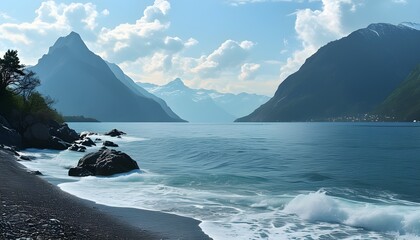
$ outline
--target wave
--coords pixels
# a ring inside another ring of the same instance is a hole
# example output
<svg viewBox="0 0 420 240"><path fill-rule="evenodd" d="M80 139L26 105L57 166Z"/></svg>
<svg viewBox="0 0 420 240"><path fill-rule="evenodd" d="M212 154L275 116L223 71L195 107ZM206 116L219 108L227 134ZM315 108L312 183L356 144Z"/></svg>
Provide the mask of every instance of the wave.
<svg viewBox="0 0 420 240"><path fill-rule="evenodd" d="M336 197L330 196L323 190L306 194L300 194L287 203L282 212L289 214L294 214L305 220L313 222L320 222L337 223L373 231L389 233L395 233L400 236L409 235L420 237L420 204L414 204L406 205L399 202L392 204L377 204L358 202Z"/></svg>

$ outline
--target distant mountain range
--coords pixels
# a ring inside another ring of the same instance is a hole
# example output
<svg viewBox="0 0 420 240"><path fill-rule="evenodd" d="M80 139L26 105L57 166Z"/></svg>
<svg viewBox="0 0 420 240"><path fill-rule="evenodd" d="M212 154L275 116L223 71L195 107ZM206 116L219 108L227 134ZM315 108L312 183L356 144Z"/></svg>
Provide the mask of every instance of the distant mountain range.
<svg viewBox="0 0 420 240"><path fill-rule="evenodd" d="M319 49L315 54L308 58L301 68L280 84L273 98L250 114L236 121L263 121L267 122L286 121L322 121L336 117L349 116L373 112L385 101L382 107L383 113L389 113L393 111L397 114L404 114L407 118L412 110L401 113L391 106L400 106L403 102L412 106L418 104L419 98L406 101L406 94L414 94L412 84L418 80L411 76L398 90L397 88L409 74L420 62L420 33L418 24L410 23L405 23L397 26L389 24L371 24L366 28L358 30L339 40L331 42ZM417 76L415 71L412 76Z"/></svg>
<svg viewBox="0 0 420 240"><path fill-rule="evenodd" d="M38 64L30 68L38 75L41 80L41 85L38 90L42 93L51 97L57 101L55 106L63 115L72 116L82 116L94 118L100 121L149 121L166 122L183 121L168 107L164 101L152 95L137 85L129 78L115 65L106 62L100 57L96 55L87 48L80 36L76 33L72 31L68 36L59 38L56 42L49 50L48 54L44 55L38 62Z"/></svg>
<svg viewBox="0 0 420 240"><path fill-rule="evenodd" d="M249 113L269 99L267 96L244 93L237 94L225 93L221 93L213 90L199 89L193 89L186 86L181 79L178 78L165 85L161 86L148 83L137 83L148 91L165 100L170 107L182 118L191 122L231 122L238 117Z"/></svg>

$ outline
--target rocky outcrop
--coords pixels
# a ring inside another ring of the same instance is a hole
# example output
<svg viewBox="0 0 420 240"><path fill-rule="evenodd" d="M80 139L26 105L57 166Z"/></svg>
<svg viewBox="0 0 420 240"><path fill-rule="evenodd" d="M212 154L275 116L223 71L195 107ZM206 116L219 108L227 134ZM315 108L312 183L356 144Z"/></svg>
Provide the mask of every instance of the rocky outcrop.
<svg viewBox="0 0 420 240"><path fill-rule="evenodd" d="M22 139L20 135L16 130L12 129L7 121L7 120L0 116L0 144L2 144L10 146L14 146L18 148L21 148L22 146Z"/></svg>
<svg viewBox="0 0 420 240"><path fill-rule="evenodd" d="M118 144L115 143L111 141L104 141L103 144L103 146L108 147L118 147Z"/></svg>
<svg viewBox="0 0 420 240"><path fill-rule="evenodd" d="M97 133L86 131L82 131L84 132L81 132L79 136L80 136L80 139L82 139L89 136L93 135L97 135Z"/></svg>
<svg viewBox="0 0 420 240"><path fill-rule="evenodd" d="M95 176L99 175L104 176L109 176L115 174L127 172L134 170L139 168L136 161L135 161L128 155L120 151L117 151L113 149L108 149L104 147L99 150L99 151L87 154L79 160L77 167L69 169L69 176L77 176L81 177L86 176Z"/></svg>
<svg viewBox="0 0 420 240"><path fill-rule="evenodd" d="M31 147L48 149L63 150L67 149L70 145L69 143L56 136L51 136L49 126L45 124L40 122L36 122L30 126L24 131L23 136L23 142L25 147Z"/></svg>
<svg viewBox="0 0 420 240"><path fill-rule="evenodd" d="M122 135L125 135L126 133L122 131L115 129L113 129L109 132L108 132L104 134L112 137L118 137Z"/></svg>
<svg viewBox="0 0 420 240"><path fill-rule="evenodd" d="M83 139L75 141L76 144L78 144L89 147L96 146L96 145L92 139L88 137L86 137Z"/></svg>
<svg viewBox="0 0 420 240"><path fill-rule="evenodd" d="M70 128L69 128L67 124L58 125L58 127L54 124L50 124L50 134L59 138L66 142L71 143L79 139L79 136L76 131Z"/></svg>
<svg viewBox="0 0 420 240"><path fill-rule="evenodd" d="M86 151L86 147L85 146L79 145L75 143L74 143L67 149L71 151L84 152Z"/></svg>

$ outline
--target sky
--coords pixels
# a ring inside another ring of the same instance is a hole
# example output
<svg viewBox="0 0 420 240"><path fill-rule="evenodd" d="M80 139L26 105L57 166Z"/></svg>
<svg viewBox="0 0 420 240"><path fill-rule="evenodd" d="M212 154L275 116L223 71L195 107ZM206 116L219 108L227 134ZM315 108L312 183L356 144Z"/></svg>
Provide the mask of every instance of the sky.
<svg viewBox="0 0 420 240"><path fill-rule="evenodd" d="M164 0L70 0L53 1L43 0L16 0L0 2L0 52L4 52L8 49L17 49L22 62L27 65L35 65L59 37L67 35L72 31L78 32L89 48L106 60L117 64L135 81L155 83L161 85L179 77L190 87L213 89L223 92L239 93L244 92L263 94L272 96L281 82L298 69L306 59L327 43L341 38L358 29L366 27L370 24L379 22L397 24L404 22L413 22L420 23L420 0L414 0Z"/></svg>

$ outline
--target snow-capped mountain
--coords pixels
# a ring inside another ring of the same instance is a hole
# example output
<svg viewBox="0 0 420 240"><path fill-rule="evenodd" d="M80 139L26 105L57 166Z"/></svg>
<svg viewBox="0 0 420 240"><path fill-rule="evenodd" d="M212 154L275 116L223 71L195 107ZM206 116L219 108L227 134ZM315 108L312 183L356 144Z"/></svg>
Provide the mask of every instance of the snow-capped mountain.
<svg viewBox="0 0 420 240"><path fill-rule="evenodd" d="M213 90L199 89L193 89L186 86L181 79L178 78L165 85L159 86L148 83L137 83L148 91L165 100L170 107L182 118L191 122L231 122L239 116L242 116L249 113L256 108L267 101L269 97L260 95L244 93L239 94L221 93Z"/></svg>

